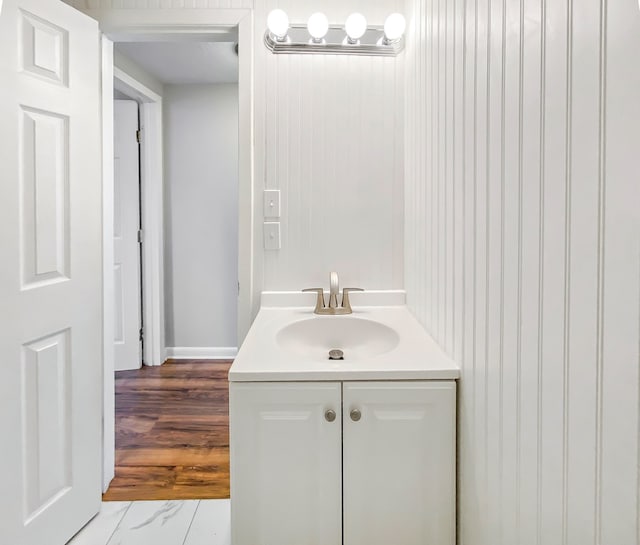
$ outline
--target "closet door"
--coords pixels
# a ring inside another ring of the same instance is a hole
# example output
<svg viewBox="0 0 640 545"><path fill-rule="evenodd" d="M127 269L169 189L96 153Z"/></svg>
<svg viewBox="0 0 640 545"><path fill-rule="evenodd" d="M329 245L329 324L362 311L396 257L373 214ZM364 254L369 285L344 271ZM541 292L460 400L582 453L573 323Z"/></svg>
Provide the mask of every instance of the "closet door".
<svg viewBox="0 0 640 545"><path fill-rule="evenodd" d="M341 481L341 383L230 383L231 497L232 545L341 545L342 524Z"/></svg>
<svg viewBox="0 0 640 545"><path fill-rule="evenodd" d="M138 369L142 366L141 323L140 248L138 234L140 227L139 204L139 145L137 140L138 122L138 104L132 100L114 100L114 254L115 326L114 351L116 371Z"/></svg>
<svg viewBox="0 0 640 545"><path fill-rule="evenodd" d="M343 388L343 413L344 545L454 545L455 539L455 382L345 382Z"/></svg>

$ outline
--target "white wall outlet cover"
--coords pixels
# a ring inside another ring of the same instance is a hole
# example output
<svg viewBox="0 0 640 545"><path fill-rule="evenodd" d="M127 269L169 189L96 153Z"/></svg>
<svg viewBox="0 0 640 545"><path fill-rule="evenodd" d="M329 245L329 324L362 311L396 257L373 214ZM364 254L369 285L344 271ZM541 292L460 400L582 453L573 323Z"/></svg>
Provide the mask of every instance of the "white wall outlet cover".
<svg viewBox="0 0 640 545"><path fill-rule="evenodd" d="M271 218L279 218L281 214L280 209L281 202L280 201L280 190L264 190L263 209L264 217Z"/></svg>
<svg viewBox="0 0 640 545"><path fill-rule="evenodd" d="M281 248L280 231L280 222L264 222L264 227L263 231L264 235L264 250L278 250Z"/></svg>

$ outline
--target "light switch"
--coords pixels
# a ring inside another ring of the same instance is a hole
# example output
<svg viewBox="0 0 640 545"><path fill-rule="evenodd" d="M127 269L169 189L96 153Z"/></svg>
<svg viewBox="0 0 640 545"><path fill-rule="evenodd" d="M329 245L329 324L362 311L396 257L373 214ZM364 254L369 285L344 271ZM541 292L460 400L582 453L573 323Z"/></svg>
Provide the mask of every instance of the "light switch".
<svg viewBox="0 0 640 545"><path fill-rule="evenodd" d="M264 250L279 250L281 246L280 235L280 222L264 222Z"/></svg>
<svg viewBox="0 0 640 545"><path fill-rule="evenodd" d="M264 190L263 207L264 205L264 218L280 218L280 190Z"/></svg>

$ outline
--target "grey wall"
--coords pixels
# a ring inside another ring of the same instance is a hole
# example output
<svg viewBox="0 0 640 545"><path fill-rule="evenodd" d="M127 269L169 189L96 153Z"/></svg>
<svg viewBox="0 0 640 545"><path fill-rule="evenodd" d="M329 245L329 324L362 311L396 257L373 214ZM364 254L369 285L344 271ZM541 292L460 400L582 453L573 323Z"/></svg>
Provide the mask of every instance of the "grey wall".
<svg viewBox="0 0 640 545"><path fill-rule="evenodd" d="M166 343L167 347L235 347L237 314L238 160L238 84L166 85L164 96L165 180L165 289Z"/></svg>
<svg viewBox="0 0 640 545"><path fill-rule="evenodd" d="M133 78L160 96L163 96L163 83L157 79L144 68L119 50L119 46L116 42L114 45L114 66L120 69Z"/></svg>

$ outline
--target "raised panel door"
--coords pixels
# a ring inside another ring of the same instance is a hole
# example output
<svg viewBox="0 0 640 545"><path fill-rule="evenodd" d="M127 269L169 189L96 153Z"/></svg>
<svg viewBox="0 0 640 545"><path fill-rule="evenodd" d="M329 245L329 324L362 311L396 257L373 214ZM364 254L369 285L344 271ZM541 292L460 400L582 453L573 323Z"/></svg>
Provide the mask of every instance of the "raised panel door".
<svg viewBox="0 0 640 545"><path fill-rule="evenodd" d="M2 170L0 189L0 342L2 379L0 383L2 445L0 449L0 465L6 470L0 502L0 543L15 545L65 544L99 509L101 485L102 332L101 159L99 105L99 35L97 22L56 0L3 0L0 15L0 163Z"/></svg>
<svg viewBox="0 0 640 545"><path fill-rule="evenodd" d="M341 531L342 517L341 490L341 383L230 383L231 498L232 545L340 545L342 541ZM327 419L326 411L333 411L335 420Z"/></svg>
<svg viewBox="0 0 640 545"><path fill-rule="evenodd" d="M343 387L343 413L344 545L453 545L455 541L455 382L408 381L404 382L344 382Z"/></svg>

